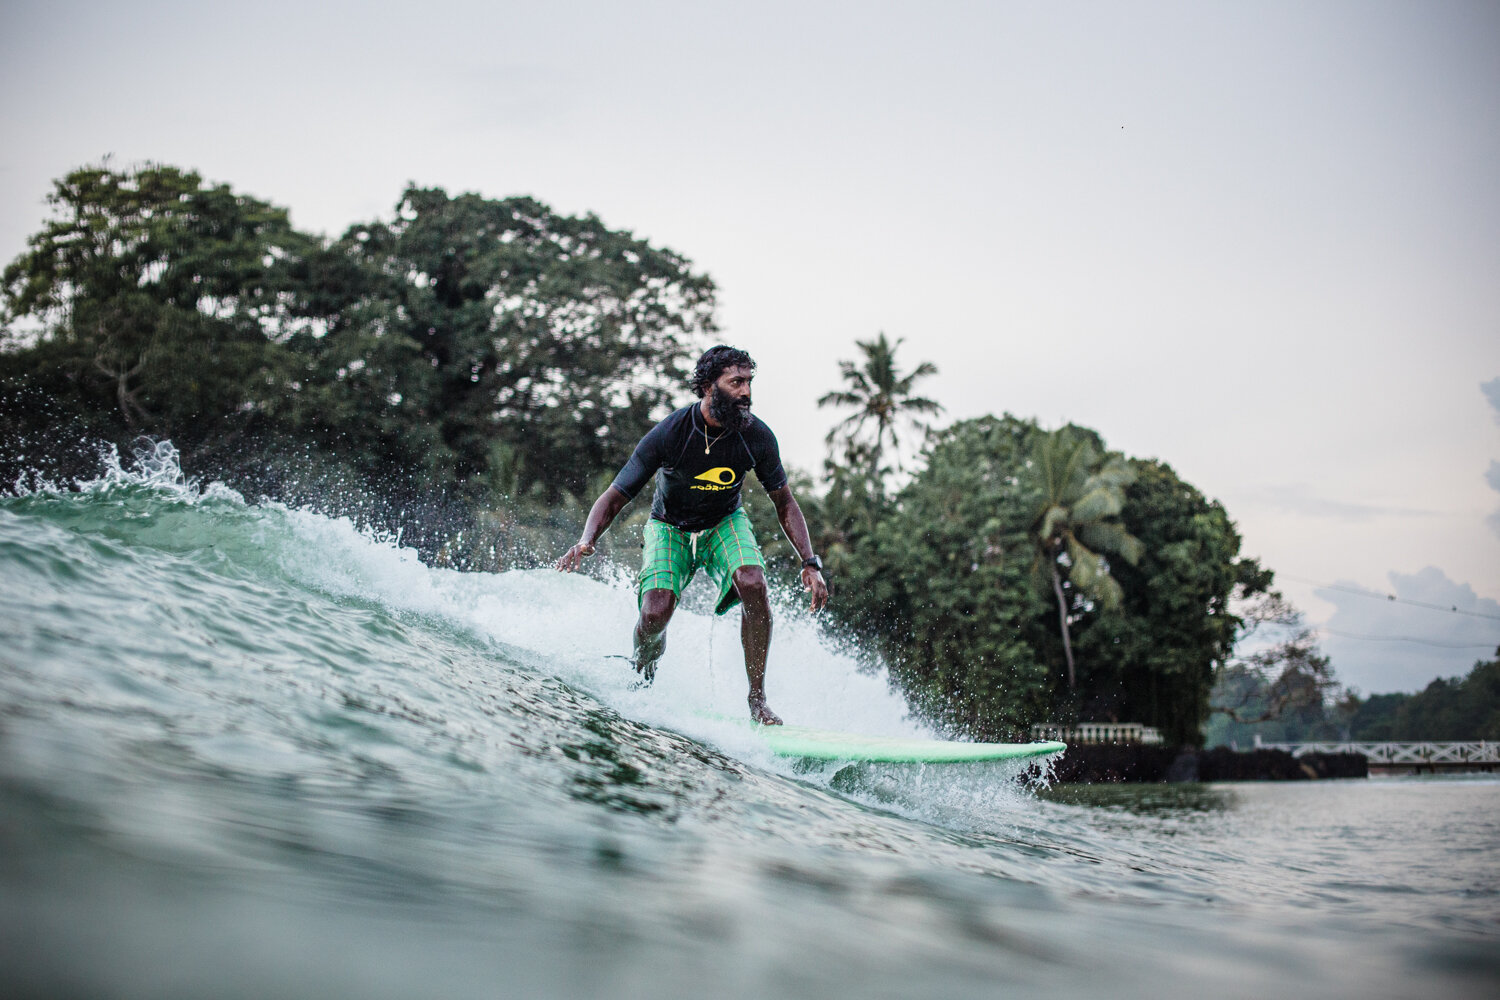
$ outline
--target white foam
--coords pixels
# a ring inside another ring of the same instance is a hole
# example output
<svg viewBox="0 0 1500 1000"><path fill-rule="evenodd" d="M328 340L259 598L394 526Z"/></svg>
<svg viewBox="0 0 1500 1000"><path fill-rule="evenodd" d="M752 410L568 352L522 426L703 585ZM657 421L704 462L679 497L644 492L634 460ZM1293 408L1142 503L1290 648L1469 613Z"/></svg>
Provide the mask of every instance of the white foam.
<svg viewBox="0 0 1500 1000"><path fill-rule="evenodd" d="M741 645L739 610L718 618L679 608L669 628L667 648L651 688L635 689L637 676L619 656L629 654L637 614L635 596L627 587L545 569L484 575L425 569L430 584L447 598L447 615L507 646L521 648L544 658L559 677L634 719L734 747L759 746L745 731L747 682ZM905 702L889 689L883 674L862 673L855 659L833 648L817 625L780 608L768 661L766 685L769 703L785 718L804 725L891 735L922 735L925 731L909 718Z"/></svg>
<svg viewBox="0 0 1500 1000"><path fill-rule="evenodd" d="M436 618L495 643L496 647L530 654L523 658L635 721L687 735L749 762L790 774L792 764L774 758L749 727L739 609L719 617L679 607L668 630L668 645L651 688L637 689L637 676L620 656L629 654L637 611L631 566L593 566L604 580L547 569L471 574L424 565L415 550L359 528L350 520L268 503L249 508L238 494L216 483L202 489L182 475L175 447L166 442L136 453L136 469L125 469L116 458L99 481L79 487L99 491L118 486L147 486L188 504L212 497L263 518L255 541L287 577L329 593L370 601L397 612ZM932 737L934 732L912 717L903 698L890 687L884 667L870 668L830 639L799 589L772 589L775 625L765 681L769 705L790 723L845 732L904 737ZM975 789L972 774L938 770L879 783L868 791L876 804L922 815L935 808L951 824L951 810L992 812L997 789ZM707 582L698 579L685 597L687 605L708 606ZM1013 801L1016 783L1002 779L979 784L1004 787L1000 797ZM838 767L802 775L831 782Z"/></svg>
<svg viewBox="0 0 1500 1000"><path fill-rule="evenodd" d="M300 540L301 564L286 566L287 572L322 590L372 600L394 610L437 616L506 648L528 652L557 677L636 721L686 734L733 752L765 757L764 745L749 731L739 609L718 618L679 607L669 628L667 648L651 688L636 689L637 676L626 661L638 610L629 572L605 569L609 582L548 569L510 571L497 574L465 573L423 565L414 551L360 532L348 521L302 511L286 511L287 521ZM863 670L857 658L836 647L816 620L778 594L773 599L776 621L766 674L767 701L785 720L814 727L889 736L932 736L932 732L911 717L905 701L889 687L883 668Z"/></svg>

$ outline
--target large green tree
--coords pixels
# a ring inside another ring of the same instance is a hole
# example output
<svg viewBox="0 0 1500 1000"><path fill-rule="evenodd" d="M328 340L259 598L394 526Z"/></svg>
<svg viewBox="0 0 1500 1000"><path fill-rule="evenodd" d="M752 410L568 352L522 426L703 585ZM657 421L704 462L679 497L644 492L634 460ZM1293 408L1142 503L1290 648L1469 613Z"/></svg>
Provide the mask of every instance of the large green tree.
<svg viewBox="0 0 1500 1000"><path fill-rule="evenodd" d="M1120 520L1125 530L1142 544L1138 561L1112 563L1110 573L1120 587L1121 600L1113 608L1101 608L1079 635L1079 655L1089 669L1085 676L1091 702L1083 708L1091 718L1136 721L1158 727L1175 744L1195 743L1208 716L1210 694L1220 673L1230 664L1245 622L1235 612L1236 603L1263 593L1271 578L1255 561L1239 557L1240 538L1223 506L1181 479L1169 465L1156 460L1131 460L1132 481L1127 485Z"/></svg>
<svg viewBox="0 0 1500 1000"><path fill-rule="evenodd" d="M185 443L243 428L268 414L296 388L294 368L282 343L296 324L288 304L297 283L292 272L317 243L292 229L285 211L174 167L151 165L122 170L102 165L75 170L57 182L48 200L52 216L4 272L7 372L46 385L55 395L71 395L78 408L110 413L121 430L169 435Z"/></svg>
<svg viewBox="0 0 1500 1000"><path fill-rule="evenodd" d="M848 527L835 541L842 568L835 615L882 654L899 684L927 711L977 735L1016 734L1031 723L1086 717L1158 725L1173 743L1197 743L1215 678L1233 659L1234 642L1243 630L1231 602L1266 590L1271 576L1252 560L1238 558L1239 538L1225 511L1160 462L1112 458L1096 434L1078 426L1048 433L1031 421L1008 417L963 421L931 436L923 471L885 504L871 504L857 477L834 478L823 500L825 516ZM1074 688L1069 686L1050 559L1054 556L1078 653ZM1065 575L1096 559L1089 589ZM1136 561L1103 558L1126 546L1135 550ZM1065 527L1080 548L1070 547Z"/></svg>
<svg viewBox="0 0 1500 1000"><path fill-rule="evenodd" d="M713 326L714 286L683 257L588 217L566 217L527 197L498 200L414 187L403 193L392 219L355 226L334 243L294 231L285 211L178 168L154 165L118 170L106 165L75 171L57 183L48 224L3 274L5 330L0 335L0 472L23 472L73 441L71 458L43 472L54 479L89 474L99 439L122 443L139 434L172 438L195 474L221 477L247 490L355 515L417 543L423 552L475 565L515 540L492 544L484 525L529 523L606 481L654 419L682 397L687 364ZM492 499L509 507L505 517L488 516Z"/></svg>
<svg viewBox="0 0 1500 1000"><path fill-rule="evenodd" d="M380 373L381 382L438 429L438 444L461 492L474 496L490 488L535 485L547 496L584 492L599 469L620 466L638 438L678 397L693 350L713 328L714 286L686 258L609 227L593 216L566 217L529 198L488 199L472 193L451 197L441 189L411 187L403 194L392 221L355 226L334 249L382 278L372 299L362 306L365 322L348 327L353 346L330 345L336 362L345 354L367 359L371 325L401 345L390 363L408 376Z"/></svg>

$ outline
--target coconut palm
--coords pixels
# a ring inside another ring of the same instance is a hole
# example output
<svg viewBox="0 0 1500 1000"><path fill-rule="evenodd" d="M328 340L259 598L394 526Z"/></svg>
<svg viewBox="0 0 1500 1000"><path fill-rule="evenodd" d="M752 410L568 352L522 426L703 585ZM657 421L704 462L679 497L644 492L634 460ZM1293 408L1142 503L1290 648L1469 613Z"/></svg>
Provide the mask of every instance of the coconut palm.
<svg viewBox="0 0 1500 1000"><path fill-rule="evenodd" d="M852 407L855 411L835 425L826 438L830 446L842 438L847 455L862 455L870 470L878 470L888 439L896 470L900 470L900 427L907 423L924 432L928 426L914 417L918 414L936 416L942 412L942 406L933 400L913 394L913 387L919 380L938 373L935 365L924 361L903 376L893 356L905 338L890 342L882 331L874 341L855 341L863 356L860 362L839 361L844 388L827 393L817 401L819 406Z"/></svg>
<svg viewBox="0 0 1500 1000"><path fill-rule="evenodd" d="M1121 455L1101 456L1090 435L1070 426L1038 435L1029 466L1040 494L1030 534L1036 553L1035 571L1038 589L1050 588L1058 606L1060 630L1067 664L1069 688L1077 687L1069 626L1070 601L1064 591L1064 583L1106 607L1116 607L1122 595L1119 584L1109 573L1107 556L1119 556L1134 565L1142 553L1143 545L1117 520L1125 501L1125 489L1136 477Z"/></svg>

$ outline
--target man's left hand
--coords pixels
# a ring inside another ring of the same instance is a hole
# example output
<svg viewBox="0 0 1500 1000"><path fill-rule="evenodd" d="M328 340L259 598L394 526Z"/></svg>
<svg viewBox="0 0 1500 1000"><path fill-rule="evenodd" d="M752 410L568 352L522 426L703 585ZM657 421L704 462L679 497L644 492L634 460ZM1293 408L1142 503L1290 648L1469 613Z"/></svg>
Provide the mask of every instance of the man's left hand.
<svg viewBox="0 0 1500 1000"><path fill-rule="evenodd" d="M826 606L829 596L827 587L822 575L818 570L810 566L805 566L801 572L803 586L811 593L811 610L816 613Z"/></svg>

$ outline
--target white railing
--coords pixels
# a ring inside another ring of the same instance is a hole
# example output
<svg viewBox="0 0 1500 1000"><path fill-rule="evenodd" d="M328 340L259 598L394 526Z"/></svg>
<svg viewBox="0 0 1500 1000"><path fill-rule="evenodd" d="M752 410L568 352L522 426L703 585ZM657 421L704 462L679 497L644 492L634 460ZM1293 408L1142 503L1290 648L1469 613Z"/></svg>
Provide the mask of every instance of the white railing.
<svg viewBox="0 0 1500 1000"><path fill-rule="evenodd" d="M1500 742L1490 741L1443 742L1430 741L1412 742L1335 742L1263 743L1257 737L1256 748L1277 749L1291 753L1294 757L1309 753L1356 753L1365 756L1371 764L1396 765L1427 765L1440 764L1455 765L1500 763Z"/></svg>
<svg viewBox="0 0 1500 1000"><path fill-rule="evenodd" d="M1031 726L1030 734L1033 740L1056 740L1073 743L1126 743L1159 744L1163 742L1160 732L1155 728L1136 723L1079 723L1070 726L1052 723L1042 723Z"/></svg>

